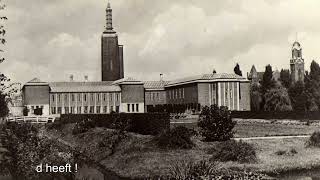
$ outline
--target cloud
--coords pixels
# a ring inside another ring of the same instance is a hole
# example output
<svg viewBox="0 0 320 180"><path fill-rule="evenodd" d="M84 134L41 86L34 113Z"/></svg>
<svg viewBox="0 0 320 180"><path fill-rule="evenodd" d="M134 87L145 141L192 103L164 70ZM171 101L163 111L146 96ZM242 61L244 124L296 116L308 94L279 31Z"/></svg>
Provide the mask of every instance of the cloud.
<svg viewBox="0 0 320 180"><path fill-rule="evenodd" d="M211 72L213 68L220 72L232 72L235 65L238 61L245 75L254 63L259 70L263 70L265 65L270 63L275 68L289 68L291 45L296 39L296 33L301 42L307 67L312 60L319 58L320 54L317 47L320 40L320 25L313 20L320 18L320 13L318 9L320 2L316 0L305 1L293 0L266 1L262 0L216 0L192 0L188 1L180 0L173 1L167 0L156 1L144 0L118 0L112 2L114 26L119 35L119 43L124 45L124 63L125 75L145 79L158 79L161 72L168 79L173 79L178 77ZM6 25L8 32L7 37L8 43L5 48L7 61L0 65L0 71L4 72L17 81L26 82L34 77L38 77L47 81L57 81L68 80L69 74L74 74L76 80L82 80L84 75L89 75L90 80L100 80L100 37L105 24L105 15L106 1L100 0L52 0L48 1L38 0L23 1L17 0L9 0L5 12L9 19Z"/></svg>

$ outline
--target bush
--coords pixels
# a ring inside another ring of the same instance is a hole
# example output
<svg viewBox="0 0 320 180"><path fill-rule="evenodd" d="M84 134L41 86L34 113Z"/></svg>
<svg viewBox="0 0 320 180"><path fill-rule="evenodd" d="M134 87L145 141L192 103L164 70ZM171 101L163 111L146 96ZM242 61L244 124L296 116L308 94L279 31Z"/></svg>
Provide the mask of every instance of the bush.
<svg viewBox="0 0 320 180"><path fill-rule="evenodd" d="M163 132L159 135L160 136L155 137L155 140L158 146L158 147L163 148L182 149L189 149L193 147L194 145L190 138L193 134L193 131L183 126L177 126L170 130L170 129Z"/></svg>
<svg viewBox="0 0 320 180"><path fill-rule="evenodd" d="M61 115L60 121L65 124L70 123L74 123L81 122L87 119L91 119L95 127L99 127L114 128L114 121L122 121L123 123L128 125L127 131L133 132L146 135L156 135L165 130L170 128L170 117L168 113L138 113L134 114L126 113L114 113L112 114L65 114Z"/></svg>
<svg viewBox="0 0 320 180"><path fill-rule="evenodd" d="M318 132L314 132L306 143L306 146L309 147L320 147L320 131L316 131Z"/></svg>
<svg viewBox="0 0 320 180"><path fill-rule="evenodd" d="M211 160L215 161L216 160L224 162L229 161L236 161L242 163L255 162L256 160L256 153L254 148L251 144L241 141L230 140L230 141L221 142L215 147L211 149L211 150L207 153L212 154Z"/></svg>
<svg viewBox="0 0 320 180"><path fill-rule="evenodd" d="M84 120L80 122L76 123L72 130L72 134L74 135L79 134L86 132L91 128L94 128L95 126L92 120L89 119L85 119L87 120Z"/></svg>
<svg viewBox="0 0 320 180"><path fill-rule="evenodd" d="M182 180L189 179L195 179L200 177L201 176L208 176L214 174L215 174L217 168L217 164L203 160L202 161L196 162L195 163L191 161L184 161L179 163L175 163L174 165L170 167L170 173L169 177L172 179Z"/></svg>
<svg viewBox="0 0 320 180"><path fill-rule="evenodd" d="M285 155L289 156L293 156L298 153L296 149L292 148L289 150L279 150L274 153L279 156Z"/></svg>
<svg viewBox="0 0 320 180"><path fill-rule="evenodd" d="M198 125L200 128L200 134L204 137L206 141L224 141L228 140L233 137L234 132L232 131L236 123L235 121L232 121L231 114L227 107L221 106L220 108L216 105L212 105L211 107L205 106L202 110L199 118Z"/></svg>

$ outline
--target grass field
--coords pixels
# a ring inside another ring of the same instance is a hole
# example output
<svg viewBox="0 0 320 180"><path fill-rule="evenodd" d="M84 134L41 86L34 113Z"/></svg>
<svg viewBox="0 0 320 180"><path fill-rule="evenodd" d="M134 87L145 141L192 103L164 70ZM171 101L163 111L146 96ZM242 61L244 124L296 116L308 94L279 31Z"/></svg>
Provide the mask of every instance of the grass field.
<svg viewBox="0 0 320 180"><path fill-rule="evenodd" d="M103 148L99 147L99 143L104 137L110 134L111 130L100 128L91 129L87 132L82 134L76 135L71 134L72 125L68 125L61 131L49 131L47 132L55 137L63 139L80 148L85 153L94 160L104 165L107 169L111 170L124 177L133 177L140 178L158 175L166 175L170 172L170 168L176 163L187 160L192 161L197 161L205 159L210 159L211 155L207 151L216 146L216 142L202 142L198 136L191 138L195 145L195 147L189 150L162 150L156 147L152 140L154 136L147 136L131 133L129 133L127 138L118 145L115 154L109 156L109 151L107 147ZM253 145L256 150L258 161L254 163L241 164L236 162L230 162L220 163L220 168L258 171L270 174L274 174L299 169L307 169L315 167L320 167L320 148L306 148L305 145L307 138L301 138L279 139L274 139L244 140ZM320 126L295 125L272 124L258 123L238 123L235 129L237 130L236 137L249 137L277 135L298 135L311 133ZM277 155L276 152L281 151L289 152L292 148L298 153L294 154L283 153L283 155ZM195 126L195 124L187 124Z"/></svg>

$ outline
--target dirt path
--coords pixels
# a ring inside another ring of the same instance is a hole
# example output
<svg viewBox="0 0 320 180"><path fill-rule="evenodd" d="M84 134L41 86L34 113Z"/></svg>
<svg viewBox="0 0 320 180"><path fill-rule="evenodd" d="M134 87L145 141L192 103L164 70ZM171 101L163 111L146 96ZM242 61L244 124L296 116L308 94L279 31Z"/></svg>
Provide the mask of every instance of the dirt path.
<svg viewBox="0 0 320 180"><path fill-rule="evenodd" d="M311 136L309 135L299 135L295 136L276 136L260 137L256 137L240 138L233 138L236 140L263 140L278 139L283 139L298 138L308 138Z"/></svg>

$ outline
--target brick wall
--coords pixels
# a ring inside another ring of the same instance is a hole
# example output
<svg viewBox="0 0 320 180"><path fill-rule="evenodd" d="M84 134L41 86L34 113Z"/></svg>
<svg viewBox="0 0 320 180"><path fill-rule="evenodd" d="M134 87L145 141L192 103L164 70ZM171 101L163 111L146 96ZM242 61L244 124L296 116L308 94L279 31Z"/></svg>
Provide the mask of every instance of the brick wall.
<svg viewBox="0 0 320 180"><path fill-rule="evenodd" d="M163 90L159 91L145 91L145 105L153 105L166 104L166 92Z"/></svg>
<svg viewBox="0 0 320 180"><path fill-rule="evenodd" d="M196 83L192 84L189 84L171 87L167 87L166 90L166 98L167 104L183 104L198 103L198 87Z"/></svg>
<svg viewBox="0 0 320 180"><path fill-rule="evenodd" d="M198 101L201 105L202 106L207 106L211 105L209 103L209 83L198 83Z"/></svg>

